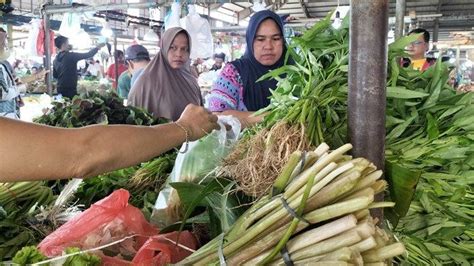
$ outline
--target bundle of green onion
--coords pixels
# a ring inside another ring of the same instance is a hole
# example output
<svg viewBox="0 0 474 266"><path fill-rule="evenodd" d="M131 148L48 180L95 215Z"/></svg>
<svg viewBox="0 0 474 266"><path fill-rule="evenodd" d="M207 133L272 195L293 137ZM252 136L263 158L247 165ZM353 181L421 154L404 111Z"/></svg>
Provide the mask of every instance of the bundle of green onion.
<svg viewBox="0 0 474 266"><path fill-rule="evenodd" d="M384 231L376 226L376 221L370 216L369 209L394 206L389 202L374 203L374 196L384 191L388 183L379 179L383 173L365 158L353 158L344 154L352 148L352 144L346 144L330 153L328 144L323 143L314 151L304 153L297 151L292 154L275 182L271 195L263 197L253 205L240 217L229 231L214 239L179 264L203 265L225 263L230 265L241 264L248 265L265 264L310 263L314 265L329 265L364 264L368 263L383 264L388 260L405 252L403 244L397 243Z"/></svg>

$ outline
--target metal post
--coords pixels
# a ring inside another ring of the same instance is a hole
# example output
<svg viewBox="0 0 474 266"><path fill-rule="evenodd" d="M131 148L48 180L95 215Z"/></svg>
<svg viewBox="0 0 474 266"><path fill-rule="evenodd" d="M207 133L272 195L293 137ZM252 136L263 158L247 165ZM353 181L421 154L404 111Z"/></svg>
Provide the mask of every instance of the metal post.
<svg viewBox="0 0 474 266"><path fill-rule="evenodd" d="M114 33L114 64L115 82L115 86L116 84L115 90L119 89L118 88L118 82L119 78L118 73L119 72L118 67L118 61L117 44L117 34Z"/></svg>
<svg viewBox="0 0 474 266"><path fill-rule="evenodd" d="M387 63L388 4L389 0L351 0L350 47L349 78L348 121L348 130L350 141L353 145L353 156L358 157L364 157L371 161L380 169L384 169L385 120ZM383 214L382 209L377 209L372 214L382 220ZM382 200L384 195L380 195L375 200Z"/></svg>
<svg viewBox="0 0 474 266"><path fill-rule="evenodd" d="M456 50L456 68L459 72L460 68L460 53L461 55L460 45L457 45Z"/></svg>
<svg viewBox="0 0 474 266"><path fill-rule="evenodd" d="M437 16L434 21L433 37L432 38L433 46L433 50L437 50L437 45L439 33L439 19ZM437 13L438 14L442 13L441 12L441 7L442 3L441 0L438 0Z"/></svg>
<svg viewBox="0 0 474 266"><path fill-rule="evenodd" d="M404 19L406 11L406 1L404 0L397 0L396 3L396 20L395 35L395 39L397 39L403 36L404 32L403 33L404 27Z"/></svg>
<svg viewBox="0 0 474 266"><path fill-rule="evenodd" d="M50 44L51 46L50 39L50 16L46 14L43 17L43 21L45 33L44 42L44 64L45 70L49 71L45 76L45 81L47 89L49 95L52 96L53 94L51 75L50 70L51 72L51 59Z"/></svg>
<svg viewBox="0 0 474 266"><path fill-rule="evenodd" d="M14 45L13 40L13 26L10 24L8 24L7 26L7 30L8 36L7 34L8 46L9 50L12 50Z"/></svg>

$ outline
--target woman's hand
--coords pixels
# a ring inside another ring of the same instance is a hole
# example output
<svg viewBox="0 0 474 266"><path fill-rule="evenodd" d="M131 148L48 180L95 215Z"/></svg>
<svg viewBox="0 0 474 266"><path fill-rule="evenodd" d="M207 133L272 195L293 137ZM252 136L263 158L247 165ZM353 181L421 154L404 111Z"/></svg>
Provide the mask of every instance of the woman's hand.
<svg viewBox="0 0 474 266"><path fill-rule="evenodd" d="M252 126L263 121L265 114L254 116L254 112L239 111L233 110L227 110L219 113L217 114L222 115L230 115L236 117L240 122L243 128L251 127Z"/></svg>
<svg viewBox="0 0 474 266"><path fill-rule="evenodd" d="M209 133L215 129L219 129L219 125L217 123L217 116L213 114L205 108L196 105L190 104L185 108L180 118L176 122L178 123L187 129L189 133L189 140L191 141L199 139Z"/></svg>

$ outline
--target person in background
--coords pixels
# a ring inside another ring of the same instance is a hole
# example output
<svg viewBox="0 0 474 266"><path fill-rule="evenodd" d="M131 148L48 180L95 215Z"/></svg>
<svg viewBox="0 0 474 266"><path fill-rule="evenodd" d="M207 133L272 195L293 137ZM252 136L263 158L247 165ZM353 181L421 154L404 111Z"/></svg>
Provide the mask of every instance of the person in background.
<svg viewBox="0 0 474 266"><path fill-rule="evenodd" d="M427 59L425 55L429 49L430 33L426 30L421 28L417 28L409 32L408 36L409 35L422 33L422 35L418 37L418 39L407 46L407 51L411 58L404 60L403 65L405 67L409 66L416 70L424 71L436 62L433 60Z"/></svg>
<svg viewBox="0 0 474 266"><path fill-rule="evenodd" d="M71 52L73 46L70 46L68 38L63 36L59 36L54 39L55 45L59 51L54 60L53 65L53 77L57 79L57 89L58 93L65 97L72 98L77 94L77 83L78 79L77 70L77 63L78 61L92 57L98 52L100 48L106 44L100 44L86 53L79 53Z"/></svg>
<svg viewBox="0 0 474 266"><path fill-rule="evenodd" d="M141 75L142 75L144 70L151 60L148 50L144 46L136 44L138 45L133 45L128 47L125 53L125 59L129 70L132 76L131 82L131 86L133 86ZM127 94L128 96L128 91Z"/></svg>
<svg viewBox="0 0 474 266"><path fill-rule="evenodd" d="M225 61L225 54L223 53L219 53L214 55L214 63L210 70L212 71L216 71L221 69L222 68Z"/></svg>
<svg viewBox="0 0 474 266"><path fill-rule="evenodd" d="M118 80L117 93L121 98L126 99L127 99L129 92L131 88L131 83L132 75L130 71L128 70L121 74Z"/></svg>
<svg viewBox="0 0 474 266"><path fill-rule="evenodd" d="M195 77L190 73L190 54L191 46L190 37L185 29L178 27L173 27L166 31L160 41L160 51L144 70L142 75L136 82L129 93L128 104L132 106L142 107L152 113L155 118L163 118L175 121L179 118L185 107L189 104L202 105L202 100L200 88Z"/></svg>
<svg viewBox="0 0 474 266"><path fill-rule="evenodd" d="M74 178L85 178L95 176L102 173L135 165L141 162L149 160L185 142L193 141L203 137L206 133L219 128L217 124L217 117L203 107L188 105L177 122L152 126L108 125L96 125L79 128L57 128L0 117L0 182L12 182L34 180L47 180ZM25 161L32 162L25 165Z"/></svg>
<svg viewBox="0 0 474 266"><path fill-rule="evenodd" d="M198 59L193 60L193 62L191 65L190 70L192 74L196 79L199 78L199 75L204 72L203 66L204 60L200 58L196 58Z"/></svg>
<svg viewBox="0 0 474 266"><path fill-rule="evenodd" d="M8 63L7 58L11 55L7 49L7 35L3 28L0 32L0 117L6 117L10 118L19 119L20 117L20 110L21 100L19 92L16 86L15 80L15 76L13 72L12 66Z"/></svg>
<svg viewBox="0 0 474 266"><path fill-rule="evenodd" d="M256 82L259 78L270 71L278 68L284 65L284 61L286 50L286 46L283 34L283 24L279 16L273 12L268 10L264 10L255 13L251 18L246 31L246 39L247 47L244 55L239 59L226 64L215 82L207 99L209 104L209 109L214 112L220 112L225 115L232 115L238 118L244 127L252 125L261 121L264 116L253 116L254 112L269 105L270 89L275 89L277 84L276 80L272 79Z"/></svg>
<svg viewBox="0 0 474 266"><path fill-rule="evenodd" d="M92 58L89 61L89 66L88 64L87 72L91 77L95 79L99 79L102 77L101 74L101 67L99 63Z"/></svg>
<svg viewBox="0 0 474 266"><path fill-rule="evenodd" d="M106 74L108 79L112 82L112 87L117 90L117 85L115 73L115 64L118 64L118 78L123 72L127 71L128 67L125 64L124 55L123 51L119 50L115 50L115 57L118 61L110 65L108 69Z"/></svg>

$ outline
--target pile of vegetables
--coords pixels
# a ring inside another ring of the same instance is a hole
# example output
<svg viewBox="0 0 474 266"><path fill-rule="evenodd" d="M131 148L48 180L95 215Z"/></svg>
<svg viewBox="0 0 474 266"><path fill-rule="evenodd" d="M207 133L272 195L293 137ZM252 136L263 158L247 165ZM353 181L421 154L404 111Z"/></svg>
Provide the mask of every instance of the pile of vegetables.
<svg viewBox="0 0 474 266"><path fill-rule="evenodd" d="M397 203L393 211L387 211L386 215L403 241L407 243L408 263L472 263L474 259L473 236L474 220L473 216L474 136L474 110L472 93L459 94L447 84L449 77L447 65L440 62L423 73L410 69L404 69L399 64L400 58L406 56L404 48L419 36L414 35L402 38L389 46L389 72L387 84L386 143L386 177L390 184L389 197ZM331 28L329 16L304 33L302 37L294 38L290 51L295 63L271 72L263 78L274 78L279 80L278 87L273 92L271 105L261 112L269 112L265 123L268 128L282 119L293 124L303 123L308 129L310 140L314 145L325 141L333 146L339 146L347 140L347 113L349 20L345 19L340 29ZM287 75L285 79L279 77L283 74ZM408 216L400 221L408 212Z"/></svg>
<svg viewBox="0 0 474 266"><path fill-rule="evenodd" d="M164 121L156 121L149 113L142 109L136 107L123 105L123 100L116 95L115 92L110 91L100 92L92 91L75 97L71 100L66 100L63 102L53 102L53 107L44 115L34 120L34 122L47 125L61 127L80 127L95 124L120 124L143 125L152 125Z"/></svg>
<svg viewBox="0 0 474 266"><path fill-rule="evenodd" d="M0 183L0 259L5 258L11 258L21 247L37 243L37 239L42 239L47 232L40 230L32 217L36 214L40 212L42 208L49 205L55 200L51 188L47 187L44 182L37 182Z"/></svg>
<svg viewBox="0 0 474 266"><path fill-rule="evenodd" d="M131 204L141 209L146 217L150 217L157 196L173 167L176 153L172 151L148 162L132 167L115 171L83 180L75 193L66 204L71 203L78 207L71 207L75 211L71 213L67 206L53 206L56 198L63 191L66 181L34 182L0 183L0 260L12 258L14 254L24 246L37 244L47 235L53 231L81 208L85 208L109 195L114 190L124 188L128 190L134 195ZM152 125L163 121L155 120L147 111L137 108L123 105L123 101L113 92L91 92L74 97L71 101L67 99L63 102L54 102L53 107L48 113L36 119L35 122L52 126L67 127L80 127L99 123L108 124Z"/></svg>
<svg viewBox="0 0 474 266"><path fill-rule="evenodd" d="M374 195L383 192L387 185L385 181L379 179L382 175L382 171L376 169L374 165L362 158L353 159L345 154L353 145L347 144L333 151L329 151L329 147L324 143L314 150L306 154L298 150L291 154L287 163L276 180L270 195L263 197L249 208L228 231L217 237L180 263L198 265L214 265L220 263L252 265L263 264L287 264L289 259L295 263L310 263L314 265L327 265L331 263L347 264L382 263L386 260L404 253L403 245L394 241L388 234L378 227L370 215L369 209L394 206L390 202L374 203Z"/></svg>
<svg viewBox="0 0 474 266"><path fill-rule="evenodd" d="M101 260L98 256L91 254L81 252L79 248L71 247L65 249L65 257L61 260L60 264L64 266L76 266L81 265L96 266L101 265ZM39 251L37 247L33 246L26 246L16 253L11 262L21 265L28 265L37 263L42 262L49 259ZM53 264L51 263L43 263L40 265L44 265L48 266ZM58 264L58 261L55 261L55 264Z"/></svg>

